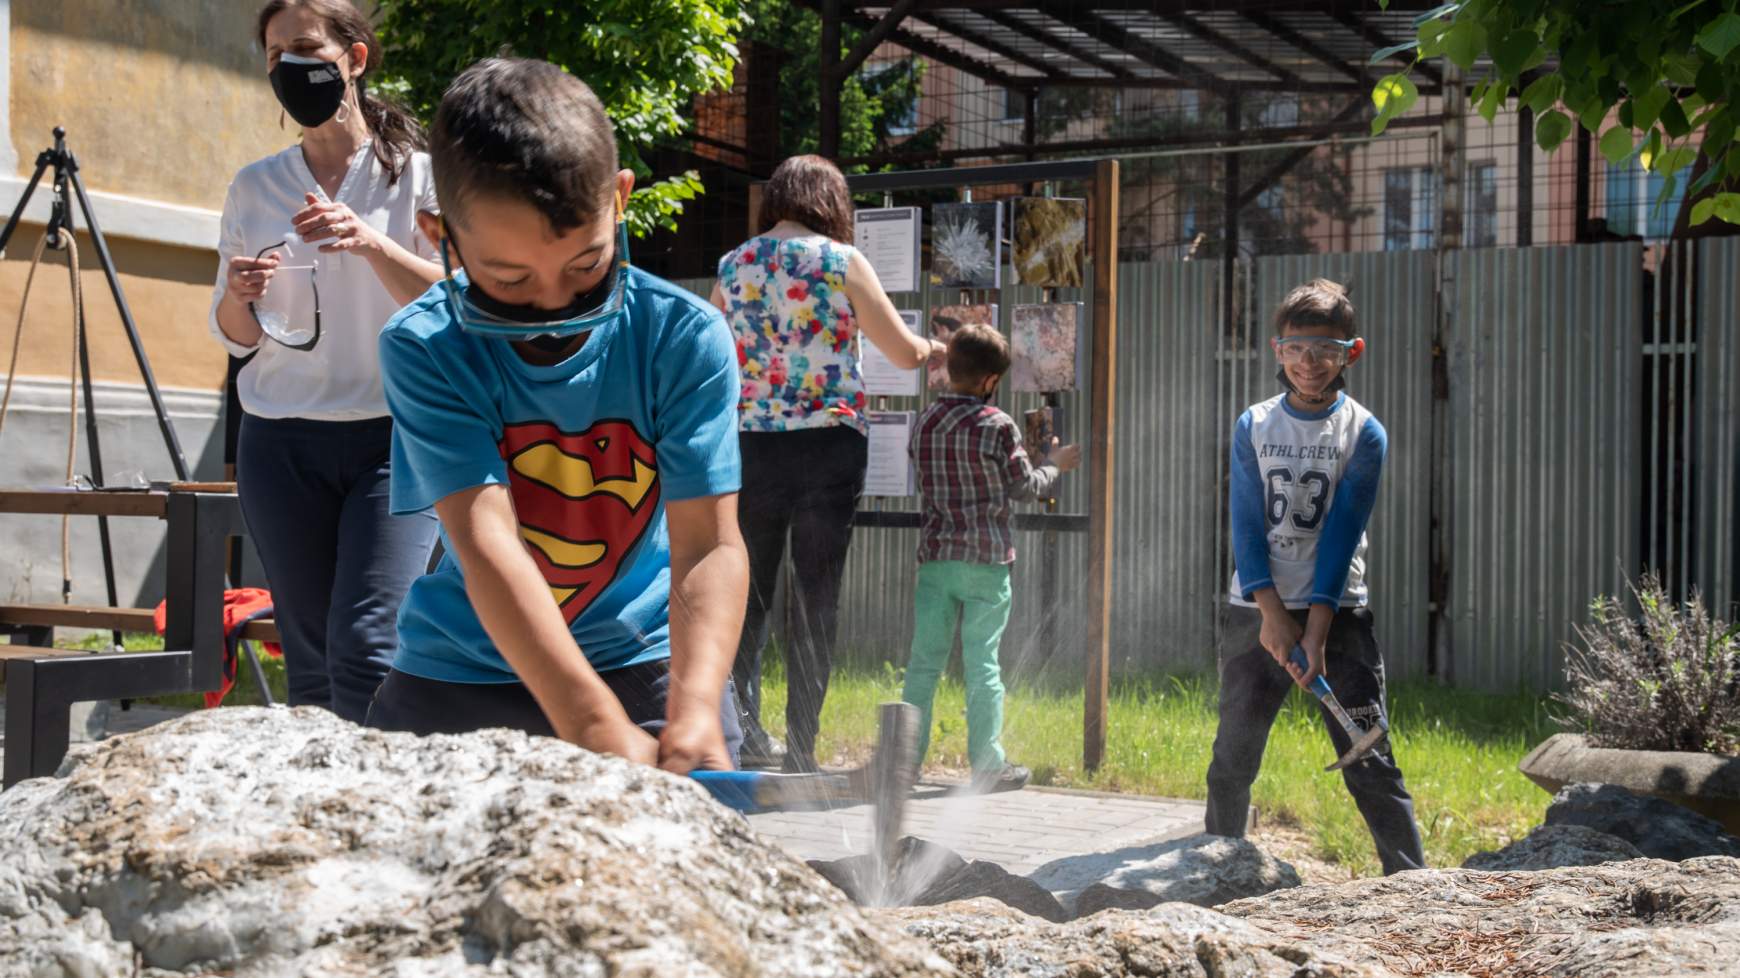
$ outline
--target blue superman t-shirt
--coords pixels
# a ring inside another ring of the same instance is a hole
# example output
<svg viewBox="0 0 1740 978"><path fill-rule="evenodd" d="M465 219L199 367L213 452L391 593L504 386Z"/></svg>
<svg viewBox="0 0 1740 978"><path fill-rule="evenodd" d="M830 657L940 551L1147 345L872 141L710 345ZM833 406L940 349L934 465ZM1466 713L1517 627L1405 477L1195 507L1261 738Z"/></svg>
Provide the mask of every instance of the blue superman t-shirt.
<svg viewBox="0 0 1740 978"><path fill-rule="evenodd" d="M686 291L638 270L629 271L624 312L593 331L581 349L558 365L526 364L506 341L467 334L453 321L440 282L388 322L379 341L386 396L393 418L391 503L394 514L423 511L450 494L480 485L503 484L512 494L524 541L590 664L600 672L668 657L669 547L665 503L735 492L741 483L737 433L738 371L732 334L717 310ZM499 683L517 678L490 640L467 597L460 568L449 552L434 572L415 581L401 606L396 670L449 683Z"/></svg>

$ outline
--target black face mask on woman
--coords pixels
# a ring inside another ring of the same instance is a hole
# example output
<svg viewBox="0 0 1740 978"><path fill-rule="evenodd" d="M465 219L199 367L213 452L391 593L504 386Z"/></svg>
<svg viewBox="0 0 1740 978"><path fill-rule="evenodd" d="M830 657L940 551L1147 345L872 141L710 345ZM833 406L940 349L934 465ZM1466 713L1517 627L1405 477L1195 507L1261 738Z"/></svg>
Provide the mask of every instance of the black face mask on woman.
<svg viewBox="0 0 1740 978"><path fill-rule="evenodd" d="M347 87L343 73L336 63L285 53L268 75L275 93L287 113L303 128L316 128L333 117L344 100Z"/></svg>

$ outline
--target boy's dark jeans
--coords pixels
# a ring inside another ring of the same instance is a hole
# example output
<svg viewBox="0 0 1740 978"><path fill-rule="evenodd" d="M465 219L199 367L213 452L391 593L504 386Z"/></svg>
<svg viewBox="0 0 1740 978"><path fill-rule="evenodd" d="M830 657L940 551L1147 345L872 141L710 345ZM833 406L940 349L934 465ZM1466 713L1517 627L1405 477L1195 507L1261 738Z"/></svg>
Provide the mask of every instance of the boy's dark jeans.
<svg viewBox="0 0 1740 978"><path fill-rule="evenodd" d="M391 669L369 705L366 725L380 729L413 733L419 736L462 733L497 727L523 731L536 736L555 737L555 730L528 688L521 682L493 684L454 683L428 679ZM668 659L598 673L634 723L655 738L664 730L670 681ZM721 702L721 723L729 754L735 765L742 739L733 692L728 683Z"/></svg>
<svg viewBox="0 0 1740 978"><path fill-rule="evenodd" d="M1241 838L1245 833L1252 783L1256 779L1272 724L1295 682L1259 643L1262 615L1257 609L1234 606L1227 609L1227 625L1220 661L1219 721L1208 778L1207 833ZM1385 874L1424 868L1424 858L1411 797L1386 739L1372 755L1342 771L1344 782L1371 831ZM1326 674L1339 701L1358 723L1387 709L1382 661L1376 643L1369 608L1343 608L1333 618L1325 649ZM1325 763L1351 749L1351 741L1327 709L1318 706L1334 746ZM1303 628L1307 613L1298 610L1293 614Z"/></svg>
<svg viewBox="0 0 1740 978"><path fill-rule="evenodd" d="M852 519L864 484L868 441L853 428L837 426L784 432L747 432L740 435L743 474L738 517L749 555L750 585L745 620L732 676L749 722L760 724L761 658L768 636L768 619L789 534L793 565L794 631L785 644L787 694L787 746L793 758L813 759L819 719L828 684L837 631L839 592L852 532Z"/></svg>

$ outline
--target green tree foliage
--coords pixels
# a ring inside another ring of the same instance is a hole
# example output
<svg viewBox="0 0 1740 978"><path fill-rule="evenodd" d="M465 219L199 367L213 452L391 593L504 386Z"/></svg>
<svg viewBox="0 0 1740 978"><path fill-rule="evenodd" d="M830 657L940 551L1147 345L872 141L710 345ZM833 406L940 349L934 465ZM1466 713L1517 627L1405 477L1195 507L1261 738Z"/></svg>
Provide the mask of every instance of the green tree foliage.
<svg viewBox="0 0 1740 978"><path fill-rule="evenodd" d="M380 32L385 53L383 85L427 122L450 80L481 57L503 53L548 60L584 80L596 91L614 123L623 164L634 169L642 183L627 208L632 230L642 235L656 226L674 228L684 200L694 199L703 189L694 171L654 182L643 153L658 143L683 134L695 96L731 85L738 56L736 38L745 21L740 0L588 0L584 3L550 3L545 0L380 0Z"/></svg>
<svg viewBox="0 0 1740 978"><path fill-rule="evenodd" d="M819 124L821 21L816 11L786 0L745 0L748 25L741 36L745 42L756 42L779 53L780 133L779 157L815 152L819 144ZM911 114L921 94L924 75L923 63L914 58L888 64L862 67L842 85L840 157L864 156L886 149L910 154L934 151L940 145L942 126L938 122L909 134L889 132ZM864 32L846 24L841 30L842 56L853 49Z"/></svg>
<svg viewBox="0 0 1740 978"><path fill-rule="evenodd" d="M1476 78L1470 101L1489 122L1512 94L1536 113L1536 141L1549 152L1563 144L1578 123L1599 137L1599 151L1612 164L1636 157L1643 166L1665 177L1660 200L1670 200L1684 180L1690 180L1691 224L1715 218L1740 225L1740 112L1733 103L1740 94L1740 14L1736 0L1459 0L1421 15L1413 42L1373 54L1373 63L1413 48L1419 59L1444 58L1469 71L1484 55L1491 67ZM1373 90L1375 133L1414 104L1418 92L1405 71L1382 78ZM1600 132L1615 107L1618 124Z"/></svg>

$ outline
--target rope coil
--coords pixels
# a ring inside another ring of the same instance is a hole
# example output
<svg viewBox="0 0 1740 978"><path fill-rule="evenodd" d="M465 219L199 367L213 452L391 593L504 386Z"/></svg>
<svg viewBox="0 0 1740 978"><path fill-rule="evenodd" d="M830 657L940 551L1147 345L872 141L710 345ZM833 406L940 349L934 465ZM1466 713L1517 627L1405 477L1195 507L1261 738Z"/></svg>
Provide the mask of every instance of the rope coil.
<svg viewBox="0 0 1740 978"><path fill-rule="evenodd" d="M78 250L75 236L65 228L40 235L34 250L20 301L20 306L12 340L12 349L3 392L0 396L0 433L8 416L21 347L22 333L35 274L52 237L56 247L66 249L73 304L73 327L69 384L69 422L64 483L71 488L76 477L76 462L79 409L78 395L79 351L84 328L84 312ZM70 514L63 514L61 529L62 595L63 604L71 604L71 584Z"/></svg>

